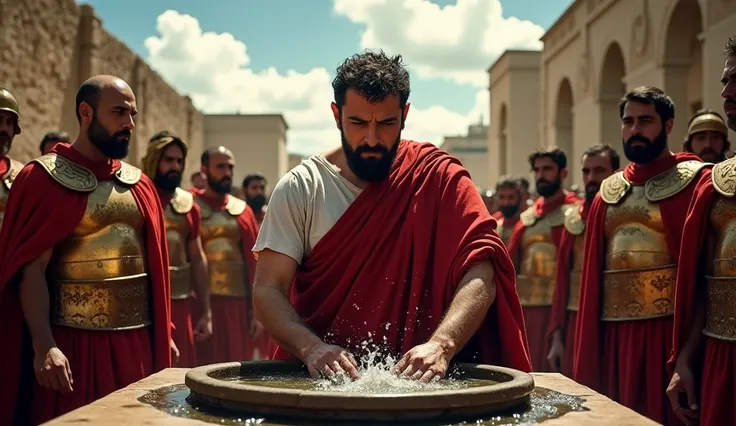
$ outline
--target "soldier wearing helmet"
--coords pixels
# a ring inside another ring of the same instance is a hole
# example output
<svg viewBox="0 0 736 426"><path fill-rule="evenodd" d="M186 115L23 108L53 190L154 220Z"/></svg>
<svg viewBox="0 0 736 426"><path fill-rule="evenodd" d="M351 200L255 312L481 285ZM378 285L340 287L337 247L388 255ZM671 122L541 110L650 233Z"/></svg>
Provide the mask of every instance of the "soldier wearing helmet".
<svg viewBox="0 0 736 426"><path fill-rule="evenodd" d="M706 109L701 109L695 113L688 124L688 133L683 145L684 151L693 153L701 158L704 162L718 163L726 159L726 154L730 148L730 143L728 140L728 130L724 120L720 114L712 110Z"/></svg>
<svg viewBox="0 0 736 426"><path fill-rule="evenodd" d="M18 100L7 90L0 86L0 225L4 217L7 199L11 185L19 171L23 168L23 164L11 159L7 155L11 147L13 138L22 132L19 123L20 117Z"/></svg>

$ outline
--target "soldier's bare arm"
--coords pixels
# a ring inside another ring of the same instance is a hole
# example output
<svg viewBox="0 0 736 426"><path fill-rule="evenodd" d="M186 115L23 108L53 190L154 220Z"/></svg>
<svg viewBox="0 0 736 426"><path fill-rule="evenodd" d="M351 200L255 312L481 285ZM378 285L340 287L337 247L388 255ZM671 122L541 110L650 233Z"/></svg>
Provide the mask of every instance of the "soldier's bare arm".
<svg viewBox="0 0 736 426"><path fill-rule="evenodd" d="M194 335L196 340L200 341L209 337L212 332L212 316L210 304L209 281L207 262L200 237L188 242L188 253L192 269L194 284L194 291L202 313L194 327Z"/></svg>

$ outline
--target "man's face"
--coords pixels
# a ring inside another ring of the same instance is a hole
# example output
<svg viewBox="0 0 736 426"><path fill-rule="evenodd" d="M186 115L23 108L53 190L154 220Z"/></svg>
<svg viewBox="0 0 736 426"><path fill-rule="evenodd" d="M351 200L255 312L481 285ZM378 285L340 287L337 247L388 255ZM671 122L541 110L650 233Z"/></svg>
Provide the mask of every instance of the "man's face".
<svg viewBox="0 0 736 426"><path fill-rule="evenodd" d="M92 116L92 120L87 129L87 136L102 154L110 158L117 159L125 158L128 154L130 146L130 139L135 125L134 118L137 114L137 110L135 96L127 85L122 84L118 87L104 88L100 93L99 103Z"/></svg>
<svg viewBox="0 0 736 426"><path fill-rule="evenodd" d="M515 216L520 209L520 202L521 204L520 194L515 188L499 188L496 194L496 197L498 201L498 207L505 218L510 218Z"/></svg>
<svg viewBox="0 0 736 426"><path fill-rule="evenodd" d="M533 168L537 192L543 197L548 197L556 193L561 187L565 171L561 171L553 160L548 157L540 157L535 160Z"/></svg>
<svg viewBox="0 0 736 426"><path fill-rule="evenodd" d="M172 191L181 185L182 177L182 173L184 165L184 155L180 146L176 143L170 143L164 150L161 156L155 178L155 182L156 186L165 191Z"/></svg>
<svg viewBox="0 0 736 426"><path fill-rule="evenodd" d="M736 131L736 57L730 57L725 63L724 69L722 74L721 81L723 87L721 95L724 99L724 111L727 117L727 124L730 129Z"/></svg>
<svg viewBox="0 0 736 426"><path fill-rule="evenodd" d="M693 153L701 158L703 161L715 163L722 161L724 158L724 148L725 138L722 133L715 131L708 130L695 133L690 138L690 146Z"/></svg>
<svg viewBox="0 0 736 426"><path fill-rule="evenodd" d="M234 160L228 153L217 153L210 155L208 166L202 166L202 171L205 175L207 179L207 183L212 190L217 193L222 195L229 194L232 190L232 181L234 169Z"/></svg>
<svg viewBox="0 0 736 426"><path fill-rule="evenodd" d="M201 174L194 175L192 179L192 186L198 189L205 189L206 187L206 181L203 175L200 173Z"/></svg>
<svg viewBox="0 0 736 426"><path fill-rule="evenodd" d="M598 192L603 180L613 174L614 171L611 162L610 156L606 153L595 155L585 155L583 159L582 171L585 188L585 194L586 202L591 203Z"/></svg>
<svg viewBox="0 0 736 426"><path fill-rule="evenodd" d="M624 153L627 159L638 164L647 164L657 159L667 147L667 136L671 130L673 123L671 119L663 123L653 104L637 102L627 102L624 108L621 131Z"/></svg>
<svg viewBox="0 0 736 426"><path fill-rule="evenodd" d="M252 180L244 190L246 202L257 212L260 211L266 202L266 184L265 180L259 179L255 179L257 180Z"/></svg>
<svg viewBox="0 0 736 426"><path fill-rule="evenodd" d="M0 157L6 156L11 147L13 138L15 137L16 124L17 116L9 111L0 110Z"/></svg>
<svg viewBox="0 0 736 426"><path fill-rule="evenodd" d="M336 104L332 104L333 114L341 134L342 147L350 169L358 178L366 182L376 182L385 179L389 173L397 152L401 136L402 124L408 112L408 104L402 112L398 96L388 96L384 99L375 103L371 103L356 90L349 89L346 94L345 104L339 110Z"/></svg>

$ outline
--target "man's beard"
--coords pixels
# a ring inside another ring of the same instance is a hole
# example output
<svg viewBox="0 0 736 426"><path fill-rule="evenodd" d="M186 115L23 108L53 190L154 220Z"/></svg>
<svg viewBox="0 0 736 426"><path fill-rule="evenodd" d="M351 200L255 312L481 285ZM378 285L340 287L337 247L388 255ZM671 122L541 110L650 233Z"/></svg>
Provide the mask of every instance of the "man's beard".
<svg viewBox="0 0 736 426"><path fill-rule="evenodd" d="M664 150L667 146L667 135L663 126L661 133L653 140L653 141L643 136L637 135L632 136L627 140L623 142L624 153L627 159L636 164L649 164L661 155ZM633 142L645 142L645 146L632 146Z"/></svg>
<svg viewBox="0 0 736 426"><path fill-rule="evenodd" d="M346 157L349 168L360 180L367 182L378 182L387 178L389 174L397 153L401 137L400 133L390 151L382 145L376 145L374 148L367 145L360 145L354 151L350 146L343 131L341 130L342 149ZM380 158L371 157L365 158L361 157L361 153L377 153L382 154Z"/></svg>
<svg viewBox="0 0 736 426"><path fill-rule="evenodd" d="M10 150L12 143L13 136L12 138L8 133L4 132L0 132L0 157L5 157L8 153Z"/></svg>
<svg viewBox="0 0 736 426"><path fill-rule="evenodd" d="M736 115L730 115L726 112L730 105L731 106L736 106L736 99L730 98L729 98L725 100L724 105L724 112L726 113L727 121L727 125L731 130L736 131Z"/></svg>
<svg viewBox="0 0 736 426"><path fill-rule="evenodd" d="M519 210L520 206L518 203L517 205L499 206L499 210L506 219L514 217Z"/></svg>
<svg viewBox="0 0 736 426"><path fill-rule="evenodd" d="M538 194L543 197L549 197L558 192L562 183L559 177L553 181L549 181L543 178L538 179L536 182L536 186Z"/></svg>
<svg viewBox="0 0 736 426"><path fill-rule="evenodd" d="M600 182L592 181L586 185L585 190L585 201L588 206L591 205L597 193L599 192L601 184Z"/></svg>
<svg viewBox="0 0 736 426"><path fill-rule="evenodd" d="M208 176L207 179L210 188L215 192L221 195L229 194L232 190L232 179L225 177L218 181Z"/></svg>
<svg viewBox="0 0 736 426"><path fill-rule="evenodd" d="M260 212L266 203L266 195L257 195L253 196L246 197L246 203L256 212Z"/></svg>
<svg viewBox="0 0 736 426"><path fill-rule="evenodd" d="M705 162L716 163L722 162L721 161L725 160L725 156L723 152L719 153L715 150L709 147L703 149L700 153L696 154Z"/></svg>
<svg viewBox="0 0 736 426"><path fill-rule="evenodd" d="M182 179L182 173L174 171L169 172L164 174L157 172L154 180L155 186L162 190L170 192L175 190L176 188L180 186Z"/></svg>
<svg viewBox="0 0 736 426"><path fill-rule="evenodd" d="M101 126L94 116L88 130L88 138L99 151L108 158L115 159L120 159L124 158L128 155L130 147L130 139L132 132L129 130L121 130L111 135L108 131Z"/></svg>

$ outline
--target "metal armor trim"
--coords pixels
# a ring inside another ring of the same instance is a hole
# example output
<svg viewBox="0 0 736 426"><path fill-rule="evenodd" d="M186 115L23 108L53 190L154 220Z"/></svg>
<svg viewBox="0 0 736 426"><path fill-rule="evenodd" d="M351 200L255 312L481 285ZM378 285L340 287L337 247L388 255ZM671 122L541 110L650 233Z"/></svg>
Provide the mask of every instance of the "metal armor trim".
<svg viewBox="0 0 736 426"><path fill-rule="evenodd" d="M225 208L231 216L238 216L245 211L247 206L246 202L242 200L231 195L228 196L228 201Z"/></svg>
<svg viewBox="0 0 736 426"><path fill-rule="evenodd" d="M2 178L2 182L6 188L6 189L10 190L13 182L17 176L24 166L23 164L15 160L8 158L10 163L9 168L5 175Z"/></svg>
<svg viewBox="0 0 736 426"><path fill-rule="evenodd" d="M722 195L728 197L733 197L736 193L736 156L715 165L712 170L712 182L715 190Z"/></svg>
<svg viewBox="0 0 736 426"><path fill-rule="evenodd" d="M170 201L170 205L175 212L179 214L186 214L190 212L193 207L194 202L194 198L192 194L180 188L176 188L173 196Z"/></svg>
<svg viewBox="0 0 736 426"><path fill-rule="evenodd" d="M35 162L44 168L54 180L63 186L74 191L81 192L92 192L97 188L98 182L95 176L90 170L54 153L50 153L32 160L31 163Z"/></svg>
<svg viewBox="0 0 736 426"><path fill-rule="evenodd" d="M652 202L657 202L671 197L677 194L686 188L695 178L700 170L712 163L706 163L699 161L691 160L679 163L674 167L648 180L645 185L645 197Z"/></svg>
<svg viewBox="0 0 736 426"><path fill-rule="evenodd" d="M600 196L605 203L614 205L619 203L631 189L631 185L624 177L622 172L617 172L602 181L600 192Z"/></svg>
<svg viewBox="0 0 736 426"><path fill-rule="evenodd" d="M527 227L533 226L539 218L535 211L534 206L532 206L523 211L520 215L520 219L524 226Z"/></svg>
<svg viewBox="0 0 736 426"><path fill-rule="evenodd" d="M585 223L582 218L580 211L580 206L575 206L572 208L568 209L565 214L564 225L568 232L573 235L577 236L582 234L585 230Z"/></svg>
<svg viewBox="0 0 736 426"><path fill-rule="evenodd" d="M115 176L119 182L128 185L134 185L138 183L141 178L142 174L142 170L130 164L120 160L121 167L115 174Z"/></svg>

